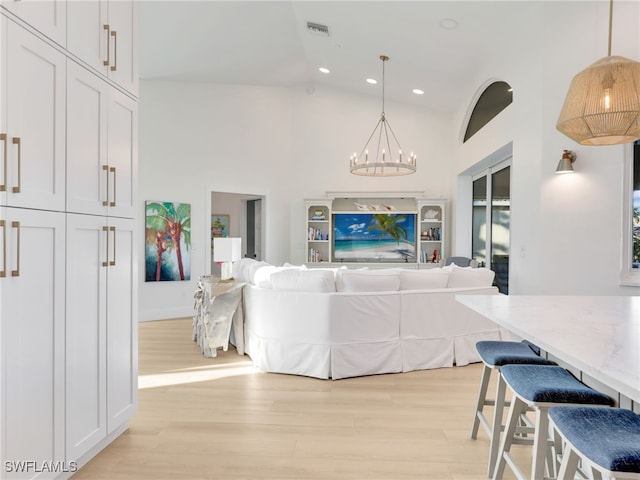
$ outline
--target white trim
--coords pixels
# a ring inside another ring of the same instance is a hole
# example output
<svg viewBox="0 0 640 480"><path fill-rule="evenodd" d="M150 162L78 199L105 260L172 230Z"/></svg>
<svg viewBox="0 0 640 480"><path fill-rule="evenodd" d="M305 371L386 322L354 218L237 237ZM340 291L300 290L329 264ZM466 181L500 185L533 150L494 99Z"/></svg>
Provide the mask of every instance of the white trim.
<svg viewBox="0 0 640 480"><path fill-rule="evenodd" d="M640 286L640 269L634 269L630 268L632 255L632 207L633 185L633 142L624 145L623 197L623 226L621 250L620 281L620 286L630 286L635 287Z"/></svg>

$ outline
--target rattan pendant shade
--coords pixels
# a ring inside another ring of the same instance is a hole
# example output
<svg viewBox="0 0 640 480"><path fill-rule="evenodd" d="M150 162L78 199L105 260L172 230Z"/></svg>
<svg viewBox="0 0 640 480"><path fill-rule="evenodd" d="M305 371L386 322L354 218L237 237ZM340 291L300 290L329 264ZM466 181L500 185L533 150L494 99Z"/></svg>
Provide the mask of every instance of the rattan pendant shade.
<svg viewBox="0 0 640 480"><path fill-rule="evenodd" d="M640 63L620 56L611 56L613 13L613 0L609 0L608 56L597 61L576 75L571 82L556 128L561 132L582 145L611 145L632 142L640 137Z"/></svg>
<svg viewBox="0 0 640 480"><path fill-rule="evenodd" d="M640 137L640 63L620 56L608 56L597 61L575 76L572 81L557 124L557 129L580 144L587 145L611 145L631 142Z"/></svg>

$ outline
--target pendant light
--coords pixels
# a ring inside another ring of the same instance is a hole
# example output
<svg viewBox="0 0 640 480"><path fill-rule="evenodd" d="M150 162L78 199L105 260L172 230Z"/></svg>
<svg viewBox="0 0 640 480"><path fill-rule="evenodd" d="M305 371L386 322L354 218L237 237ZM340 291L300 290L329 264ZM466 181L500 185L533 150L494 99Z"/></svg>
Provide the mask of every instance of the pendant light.
<svg viewBox="0 0 640 480"><path fill-rule="evenodd" d="M613 13L613 0L610 0L609 17L608 56L597 61L575 76L570 85L556 128L561 132L582 145L611 145L631 142L640 137L640 63L620 56L611 56L612 21Z"/></svg>
<svg viewBox="0 0 640 480"><path fill-rule="evenodd" d="M354 152L350 158L350 170L352 174L368 176L396 176L416 173L416 155L412 152L409 156L405 155L385 115L384 106L384 94L385 62L389 60L388 56L382 55L378 58L382 61L382 114L373 131L359 155ZM371 150L369 144L376 147Z"/></svg>

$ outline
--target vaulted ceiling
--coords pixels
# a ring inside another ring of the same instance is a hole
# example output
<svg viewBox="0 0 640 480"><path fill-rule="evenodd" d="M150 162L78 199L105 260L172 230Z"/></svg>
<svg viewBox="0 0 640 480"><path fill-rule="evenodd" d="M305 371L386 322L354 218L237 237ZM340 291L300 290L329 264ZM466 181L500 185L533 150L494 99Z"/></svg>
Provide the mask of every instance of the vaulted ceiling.
<svg viewBox="0 0 640 480"><path fill-rule="evenodd" d="M482 63L518 49L522 42L530 42L522 32L522 26L536 17L541 2L533 1L316 1L163 1L148 0L140 3L140 75L142 79L158 79L211 82L215 83L314 88L325 85L343 91L381 97L382 55L391 57L385 65L385 97L390 100L417 105L447 113L458 105L461 88L472 78ZM307 22L328 26L329 34L325 35L308 29ZM456 28L443 28L442 21L454 21ZM376 79L380 82L373 86L365 82L366 77ZM330 74L319 73L318 67L328 67ZM424 90L424 96L411 93L416 88Z"/></svg>

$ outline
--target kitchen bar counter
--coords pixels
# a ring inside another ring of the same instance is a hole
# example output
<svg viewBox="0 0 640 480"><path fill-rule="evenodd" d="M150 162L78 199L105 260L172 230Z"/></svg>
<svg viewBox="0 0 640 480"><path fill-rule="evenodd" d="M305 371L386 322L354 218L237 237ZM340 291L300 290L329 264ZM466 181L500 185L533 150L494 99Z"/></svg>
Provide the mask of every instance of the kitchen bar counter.
<svg viewBox="0 0 640 480"><path fill-rule="evenodd" d="M619 393L618 399L621 406L640 411L640 296L556 296L496 295L492 296L476 295L459 295L456 300L519 336L536 344L558 363L574 372L579 371L583 381L597 389L600 383Z"/></svg>

